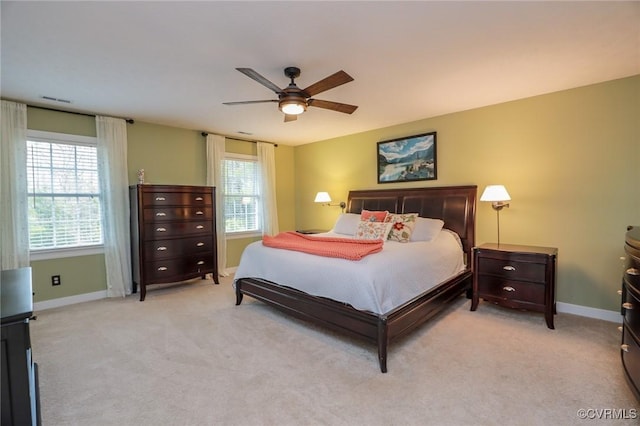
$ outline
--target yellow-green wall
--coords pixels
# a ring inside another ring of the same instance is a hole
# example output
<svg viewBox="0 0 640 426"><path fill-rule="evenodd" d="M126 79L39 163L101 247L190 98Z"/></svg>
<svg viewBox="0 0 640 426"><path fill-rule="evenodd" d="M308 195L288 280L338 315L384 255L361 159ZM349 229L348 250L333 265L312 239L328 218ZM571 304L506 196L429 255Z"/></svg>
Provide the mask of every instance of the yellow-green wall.
<svg viewBox="0 0 640 426"><path fill-rule="evenodd" d="M328 191L336 202L345 200L349 189L433 186L477 184L480 193L486 184L505 184L512 197L511 207L501 212L501 242L559 247L557 299L562 302L614 311L618 310L623 238L627 224L640 225L640 75L628 78L442 116L295 147L280 144L276 150L277 194L280 229L331 228L340 211L339 207L325 207L312 203L316 191ZM144 168L147 180L153 183L201 185L205 183L205 142L199 131L137 122L128 126L129 181L134 184L138 168ZM437 131L438 180L405 184L376 184L376 144L380 141L429 131ZM35 300L40 301L97 291L107 287L102 256L75 258L33 262ZM92 117L28 108L28 128L94 136L95 125ZM487 203L478 203L476 243L496 241L496 215ZM228 241L227 267L237 266L243 249L252 239ZM227 151L255 154L255 145L228 139ZM52 287L49 277L54 274L62 275L64 285Z"/></svg>
<svg viewBox="0 0 640 426"><path fill-rule="evenodd" d="M184 129L142 122L127 125L128 151L128 179L131 185L137 183L137 170L144 169L146 182L158 184L206 185L206 149L205 140L200 131ZM58 259L32 261L33 274L34 300L38 302L106 290L106 275L103 255L84 256ZM96 136L95 117L40 109L29 107L27 111L28 129L91 136ZM282 231L295 229L294 202L294 187L293 146L279 145L276 149L277 186L276 190L279 214L279 225ZM227 263L229 267L237 266L244 247L257 238L227 240ZM256 155L256 147L254 143L228 139L226 143L226 150L230 152ZM62 286L51 286L51 275L61 275Z"/></svg>
<svg viewBox="0 0 640 426"><path fill-rule="evenodd" d="M295 149L296 180L296 224L302 228L330 228L340 211L338 207L328 208L313 204L313 197L318 190L328 191L334 201L345 200L349 189L357 189L478 184L479 195L487 184L504 184L512 197L511 206L500 213L501 242L559 247L557 299L561 302L615 311L619 308L620 298L616 292L620 286L624 236L627 225L640 225L640 76L628 78L447 115L301 146ZM378 184L376 173L376 142L436 130L438 180L406 184ZM488 203L478 203L476 243L496 241L496 214Z"/></svg>

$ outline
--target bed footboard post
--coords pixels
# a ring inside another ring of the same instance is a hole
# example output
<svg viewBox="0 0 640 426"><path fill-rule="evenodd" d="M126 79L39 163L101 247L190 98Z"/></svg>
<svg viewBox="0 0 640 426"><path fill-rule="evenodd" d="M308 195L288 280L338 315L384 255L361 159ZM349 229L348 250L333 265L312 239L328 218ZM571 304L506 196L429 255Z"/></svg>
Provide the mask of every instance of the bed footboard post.
<svg viewBox="0 0 640 426"><path fill-rule="evenodd" d="M382 373L387 373L387 358L388 336L387 317L380 317L378 320L378 355L380 367Z"/></svg>
<svg viewBox="0 0 640 426"><path fill-rule="evenodd" d="M241 285L239 281L237 281L235 282L236 302L236 306L241 304L243 297L243 295L240 289Z"/></svg>

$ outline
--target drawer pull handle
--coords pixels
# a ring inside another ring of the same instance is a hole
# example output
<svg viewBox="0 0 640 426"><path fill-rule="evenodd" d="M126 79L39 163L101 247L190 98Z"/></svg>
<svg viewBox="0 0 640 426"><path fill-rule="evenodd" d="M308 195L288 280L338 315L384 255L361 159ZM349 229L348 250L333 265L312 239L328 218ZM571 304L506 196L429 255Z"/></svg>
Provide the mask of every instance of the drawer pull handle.
<svg viewBox="0 0 640 426"><path fill-rule="evenodd" d="M201 247L205 245L205 243L203 242L199 242L195 245L198 247Z"/></svg>
<svg viewBox="0 0 640 426"><path fill-rule="evenodd" d="M502 288L504 289L502 290L510 292L514 292L516 291L515 288L514 288L510 286L506 286Z"/></svg>
<svg viewBox="0 0 640 426"><path fill-rule="evenodd" d="M159 246L158 248L157 246L157 251L166 251L167 249L167 247L163 246Z"/></svg>
<svg viewBox="0 0 640 426"><path fill-rule="evenodd" d="M617 290L617 294L620 295L622 295L622 290Z"/></svg>
<svg viewBox="0 0 640 426"><path fill-rule="evenodd" d="M166 213L162 212L157 212L156 215L158 217L162 217L166 216Z"/></svg>
<svg viewBox="0 0 640 426"><path fill-rule="evenodd" d="M205 227L202 225L198 225L197 224L196 229L202 229Z"/></svg>
<svg viewBox="0 0 640 426"><path fill-rule="evenodd" d="M166 228L162 227L159 227L155 229L157 230L155 231L160 232L166 232Z"/></svg>
<svg viewBox="0 0 640 426"><path fill-rule="evenodd" d="M161 196L159 196L154 199L157 201L166 201L166 198Z"/></svg>
<svg viewBox="0 0 640 426"><path fill-rule="evenodd" d="M158 267L157 270L160 271L165 271L169 268L162 266L160 267Z"/></svg>
<svg viewBox="0 0 640 426"><path fill-rule="evenodd" d="M510 265L508 265L503 267L503 270L510 271L515 271L516 269L516 268Z"/></svg>
<svg viewBox="0 0 640 426"><path fill-rule="evenodd" d="M629 352L629 345L625 344L622 344L621 346L621 350L625 352Z"/></svg>
<svg viewBox="0 0 640 426"><path fill-rule="evenodd" d="M640 270L639 270L635 268L630 268L626 270L626 272L627 274L636 276L640 275Z"/></svg>
<svg viewBox="0 0 640 426"><path fill-rule="evenodd" d="M203 201L203 197L199 197L201 196L197 197L194 199L197 201Z"/></svg>
<svg viewBox="0 0 640 426"><path fill-rule="evenodd" d="M198 265L202 265L206 262L202 261L198 261L197 263Z"/></svg>
<svg viewBox="0 0 640 426"><path fill-rule="evenodd" d="M201 211L196 211L196 215L202 215L205 213Z"/></svg>
<svg viewBox="0 0 640 426"><path fill-rule="evenodd" d="M633 309L633 305L630 303L626 302L622 304L622 307L625 309L631 310Z"/></svg>

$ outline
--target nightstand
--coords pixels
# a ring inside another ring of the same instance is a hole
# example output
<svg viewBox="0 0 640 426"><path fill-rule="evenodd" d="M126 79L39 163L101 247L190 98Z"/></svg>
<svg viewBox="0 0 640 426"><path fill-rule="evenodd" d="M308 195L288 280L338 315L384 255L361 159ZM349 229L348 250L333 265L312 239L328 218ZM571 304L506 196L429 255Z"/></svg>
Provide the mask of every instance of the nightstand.
<svg viewBox="0 0 640 426"><path fill-rule="evenodd" d="M557 248L487 243L473 248L473 289L471 311L476 311L480 298L507 307L535 311L544 313L547 327L554 330L553 318L556 312L555 293Z"/></svg>
<svg viewBox="0 0 640 426"><path fill-rule="evenodd" d="M317 229L307 229L305 230L297 230L296 232L300 233L301 234L315 234L328 232L327 230Z"/></svg>

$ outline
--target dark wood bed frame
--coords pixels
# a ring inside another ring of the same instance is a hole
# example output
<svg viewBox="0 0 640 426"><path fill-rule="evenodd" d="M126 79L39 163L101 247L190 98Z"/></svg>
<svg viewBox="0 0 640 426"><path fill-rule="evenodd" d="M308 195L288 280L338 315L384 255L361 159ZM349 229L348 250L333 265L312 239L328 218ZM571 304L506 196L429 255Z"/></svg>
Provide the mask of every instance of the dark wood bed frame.
<svg viewBox="0 0 640 426"><path fill-rule="evenodd" d="M244 294L262 301L298 318L377 344L380 368L383 373L387 373L387 350L389 343L410 332L448 306L448 302L457 298L466 291L470 291L472 278L471 265L471 251L475 243L475 211L477 186L452 186L409 189L356 190L349 193L346 212L359 213L363 210L386 210L396 213L420 213L420 217L439 218L445 221L444 227L456 232L461 238L466 258L466 269L455 276L385 314L375 314L371 312L358 310L344 303L321 297L313 296L300 291L258 278L243 278L236 281L236 305L240 305Z"/></svg>

